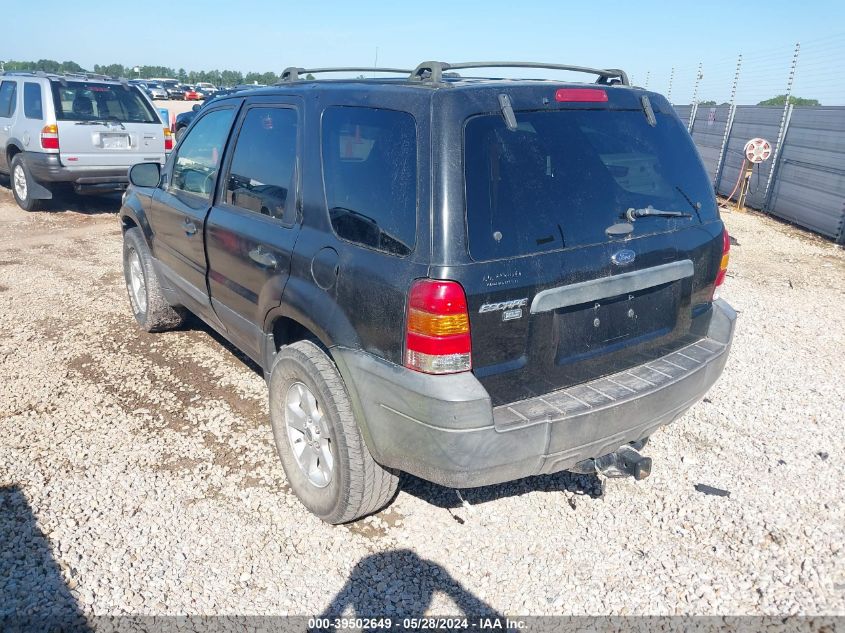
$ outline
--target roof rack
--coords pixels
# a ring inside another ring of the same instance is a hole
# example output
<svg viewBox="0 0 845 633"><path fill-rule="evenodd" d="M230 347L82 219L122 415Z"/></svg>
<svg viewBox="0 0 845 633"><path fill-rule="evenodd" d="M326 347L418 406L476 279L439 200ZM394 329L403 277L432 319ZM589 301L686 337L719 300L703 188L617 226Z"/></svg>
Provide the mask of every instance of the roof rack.
<svg viewBox="0 0 845 633"><path fill-rule="evenodd" d="M0 72L0 75L9 76L49 77L62 79L71 78L82 78L86 80L90 79L116 81L122 81L119 79L115 79L109 76L90 72L48 72L40 70L32 71L6 71Z"/></svg>
<svg viewBox="0 0 845 633"><path fill-rule="evenodd" d="M418 65L412 73L410 79L414 80L435 83L441 83L444 75L444 71L474 68L536 68L560 70L593 74L598 76L596 83L605 85L620 84L630 86L627 74L621 69L600 69L587 67L531 62L504 62L500 61L480 62L450 63L435 61L427 61Z"/></svg>
<svg viewBox="0 0 845 633"><path fill-rule="evenodd" d="M300 75L328 73L343 72L373 72L411 75L414 71L409 69L405 69L374 67L335 67L315 68L309 69L293 67L288 67L282 73L281 78L279 83L286 83L296 81L300 79Z"/></svg>

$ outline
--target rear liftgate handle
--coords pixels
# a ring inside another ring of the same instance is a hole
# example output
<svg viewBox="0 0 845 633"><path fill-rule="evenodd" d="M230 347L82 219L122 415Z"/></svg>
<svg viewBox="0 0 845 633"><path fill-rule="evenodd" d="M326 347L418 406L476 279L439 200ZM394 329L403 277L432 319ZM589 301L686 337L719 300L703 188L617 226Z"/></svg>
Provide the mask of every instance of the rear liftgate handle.
<svg viewBox="0 0 845 633"><path fill-rule="evenodd" d="M267 251L260 245L249 251L249 257L257 264L262 267L267 268L275 269L278 264L277 258L270 252Z"/></svg>

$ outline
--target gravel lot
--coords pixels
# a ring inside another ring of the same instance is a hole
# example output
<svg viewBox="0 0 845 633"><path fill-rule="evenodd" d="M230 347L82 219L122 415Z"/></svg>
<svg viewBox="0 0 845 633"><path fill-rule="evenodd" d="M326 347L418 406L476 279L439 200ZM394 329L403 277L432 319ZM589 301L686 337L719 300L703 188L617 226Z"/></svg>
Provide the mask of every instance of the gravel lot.
<svg viewBox="0 0 845 633"><path fill-rule="evenodd" d="M86 614L317 614L321 612L435 614L490 611L506 614L845 614L845 446L842 421L845 410L845 252L838 246L757 214L725 214L736 240L724 295L740 312L733 354L718 385L679 422L655 435L645 452L654 458L654 474L646 481L610 480L603 495L596 478L561 474L464 492L465 507L453 491L407 477L395 502L383 513L347 526L329 527L304 510L287 487L268 425L265 383L256 368L197 321L178 332L150 335L139 332L130 314L121 273L117 199L72 198L46 212L27 214L17 208L5 181L0 197L0 614L39 613L54 607ZM730 491L730 497L706 495L694 488L701 483Z"/></svg>

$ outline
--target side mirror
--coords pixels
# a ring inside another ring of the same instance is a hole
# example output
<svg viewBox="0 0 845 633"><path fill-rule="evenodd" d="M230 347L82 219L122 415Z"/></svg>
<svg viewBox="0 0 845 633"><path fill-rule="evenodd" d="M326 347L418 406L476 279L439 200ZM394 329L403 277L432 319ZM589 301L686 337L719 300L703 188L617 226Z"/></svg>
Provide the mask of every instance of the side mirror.
<svg viewBox="0 0 845 633"><path fill-rule="evenodd" d="M195 112L196 112L200 110L202 106L199 104L195 104L192 106L192 110Z"/></svg>
<svg viewBox="0 0 845 633"><path fill-rule="evenodd" d="M149 188L158 186L161 179L161 165L158 163L138 163L130 168L128 177L131 184L137 187L145 187Z"/></svg>

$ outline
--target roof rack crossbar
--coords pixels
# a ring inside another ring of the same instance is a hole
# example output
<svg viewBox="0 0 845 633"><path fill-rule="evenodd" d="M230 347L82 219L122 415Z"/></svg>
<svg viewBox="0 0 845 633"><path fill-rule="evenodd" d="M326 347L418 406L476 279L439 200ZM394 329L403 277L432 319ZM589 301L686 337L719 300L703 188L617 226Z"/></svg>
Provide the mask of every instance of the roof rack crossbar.
<svg viewBox="0 0 845 633"><path fill-rule="evenodd" d="M388 73L408 75L415 71L408 69L387 68L379 67L336 67L314 68L309 69L293 67L288 67L282 73L280 83L285 83L299 80L301 75L342 72L358 72L363 73L367 72Z"/></svg>
<svg viewBox="0 0 845 633"><path fill-rule="evenodd" d="M427 81L439 84L442 80L444 71L475 68L533 68L559 70L592 74L599 76L595 83L608 84L616 80L623 85L630 85L627 74L622 69L602 69L577 66L531 62L505 62L501 61L481 62L450 63L434 61L428 61L420 64L411 74L410 79L420 81Z"/></svg>

